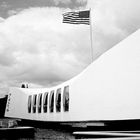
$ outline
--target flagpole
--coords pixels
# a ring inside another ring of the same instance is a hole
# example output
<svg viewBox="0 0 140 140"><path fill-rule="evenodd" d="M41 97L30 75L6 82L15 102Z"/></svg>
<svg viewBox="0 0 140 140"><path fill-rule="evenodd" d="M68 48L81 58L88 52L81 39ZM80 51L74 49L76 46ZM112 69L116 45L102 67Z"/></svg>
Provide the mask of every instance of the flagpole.
<svg viewBox="0 0 140 140"><path fill-rule="evenodd" d="M90 43L91 49L91 64L93 61L93 39L92 35L93 37L92 32L92 24L91 11L91 7L90 10L90 19L89 17L90 23L90 39L91 45Z"/></svg>

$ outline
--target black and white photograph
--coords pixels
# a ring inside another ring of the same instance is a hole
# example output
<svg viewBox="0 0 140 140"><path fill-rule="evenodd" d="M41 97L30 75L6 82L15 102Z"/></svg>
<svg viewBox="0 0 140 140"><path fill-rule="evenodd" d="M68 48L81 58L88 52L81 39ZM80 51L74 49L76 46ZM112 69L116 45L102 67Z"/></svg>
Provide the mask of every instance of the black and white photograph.
<svg viewBox="0 0 140 140"><path fill-rule="evenodd" d="M0 0L0 140L85 140L140 140L140 0Z"/></svg>

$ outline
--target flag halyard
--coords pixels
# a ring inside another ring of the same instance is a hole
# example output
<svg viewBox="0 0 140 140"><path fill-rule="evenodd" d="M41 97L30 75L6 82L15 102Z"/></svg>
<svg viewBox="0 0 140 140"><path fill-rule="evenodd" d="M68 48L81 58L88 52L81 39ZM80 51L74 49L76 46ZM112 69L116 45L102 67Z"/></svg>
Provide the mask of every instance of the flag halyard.
<svg viewBox="0 0 140 140"><path fill-rule="evenodd" d="M88 9L87 11L83 11L73 12L68 12L63 14L63 23L76 24L83 24L90 25L90 12Z"/></svg>

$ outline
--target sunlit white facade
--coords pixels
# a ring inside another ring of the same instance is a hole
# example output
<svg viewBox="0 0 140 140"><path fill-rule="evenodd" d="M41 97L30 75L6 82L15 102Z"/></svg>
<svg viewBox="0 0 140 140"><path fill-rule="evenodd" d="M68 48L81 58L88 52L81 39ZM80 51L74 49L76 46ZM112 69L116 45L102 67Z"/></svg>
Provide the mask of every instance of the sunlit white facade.
<svg viewBox="0 0 140 140"><path fill-rule="evenodd" d="M11 88L9 93L5 115L7 117L26 119L33 120L62 122L83 121L88 121L95 120L93 121L104 120L119 120L140 119L140 29L134 33L121 42L105 53L90 65L81 73L77 76L72 79L57 86L56 87L40 89L20 88Z"/></svg>

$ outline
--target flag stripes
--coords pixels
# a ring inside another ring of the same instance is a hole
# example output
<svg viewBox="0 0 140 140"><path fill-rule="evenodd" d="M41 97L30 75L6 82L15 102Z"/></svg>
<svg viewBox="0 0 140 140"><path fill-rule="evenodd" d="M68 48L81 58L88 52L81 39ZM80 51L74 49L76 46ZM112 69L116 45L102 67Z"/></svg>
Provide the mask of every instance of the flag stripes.
<svg viewBox="0 0 140 140"><path fill-rule="evenodd" d="M73 12L68 12L63 14L63 23L76 24L85 24L89 25L90 23L90 11L88 10L89 11L85 11Z"/></svg>

